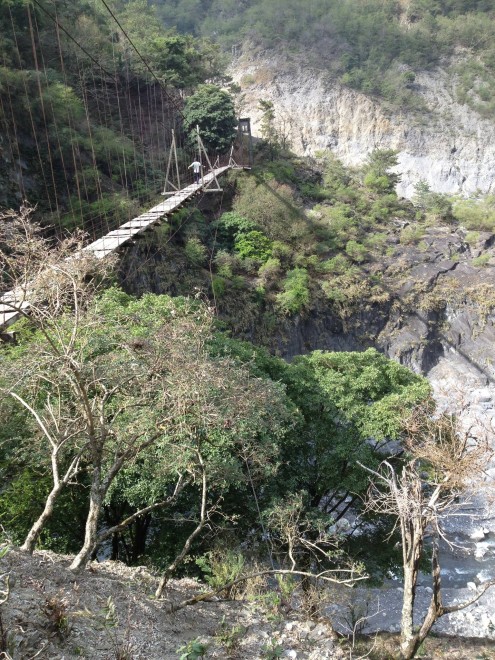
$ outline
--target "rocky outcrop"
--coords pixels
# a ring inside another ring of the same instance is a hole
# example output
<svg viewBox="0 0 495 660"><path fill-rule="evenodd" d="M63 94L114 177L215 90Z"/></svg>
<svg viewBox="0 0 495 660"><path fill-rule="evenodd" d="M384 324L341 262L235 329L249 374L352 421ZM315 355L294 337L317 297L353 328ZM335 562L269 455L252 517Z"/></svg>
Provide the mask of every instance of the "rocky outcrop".
<svg viewBox="0 0 495 660"><path fill-rule="evenodd" d="M432 189L439 192L470 194L479 190L486 194L495 191L495 123L478 115L467 106L456 102L455 79L445 68L417 74L413 87L424 103L426 110L419 112L387 111L380 101L346 87L329 77L325 71L310 67L300 60L265 54L254 56L245 54L232 63L231 74L243 91L243 114L251 116L254 136L260 136L258 99L271 100L274 104L279 127L296 154L309 156L322 149L330 149L347 165L360 165L368 153L377 148L391 148L399 151L399 170L403 177L398 189L399 194L410 198L419 179L425 179Z"/></svg>

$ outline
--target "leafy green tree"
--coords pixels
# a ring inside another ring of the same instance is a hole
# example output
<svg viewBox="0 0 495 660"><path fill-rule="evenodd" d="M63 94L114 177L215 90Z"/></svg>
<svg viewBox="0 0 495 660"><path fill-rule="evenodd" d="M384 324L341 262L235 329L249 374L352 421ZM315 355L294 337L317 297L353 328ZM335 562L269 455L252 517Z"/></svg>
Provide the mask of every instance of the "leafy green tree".
<svg viewBox="0 0 495 660"><path fill-rule="evenodd" d="M84 474L88 507L83 545L71 566L75 569L83 567L100 543L143 516L174 503L186 487L201 483L199 520L192 539L202 530L211 511L207 500L211 489L220 490L243 479L243 466L249 461L251 475L273 469L279 441L291 419L283 391L276 383L251 378L248 372L227 358L212 358L205 347L212 334L212 311L197 301L148 295L136 300L113 288L94 298L108 267L104 262L84 253L66 260L60 250L48 251L46 243L28 224L27 238L16 230L22 219L7 217L1 239L3 264L10 266L4 274L14 281L16 291L28 286L32 323L36 331L21 337L18 346L8 347L0 355L0 407L12 411L6 430L9 454L16 439L21 441L17 450L34 460L47 485L51 474L52 486L45 495L45 501L25 539L24 549L31 552L50 518L54 516L62 493ZM127 478L120 482L126 501L142 507L102 532L98 524L116 479L125 473ZM189 549L191 536L169 569L173 570ZM18 430L17 421L27 419L26 430ZM143 478L137 478L137 467L145 467Z"/></svg>
<svg viewBox="0 0 495 660"><path fill-rule="evenodd" d="M201 137L207 151L215 153L224 153L229 149L235 136L237 123L233 102L230 95L215 85L209 84L199 85L196 92L186 100L184 111L184 128L192 143L195 144L196 134L196 126L199 127Z"/></svg>
<svg viewBox="0 0 495 660"><path fill-rule="evenodd" d="M168 84L180 89L193 87L201 83L207 78L212 78L218 76L220 72L220 60L218 50L205 42L201 42L188 35L172 34L166 35L160 35L147 40L146 51L153 70Z"/></svg>
<svg viewBox="0 0 495 660"><path fill-rule="evenodd" d="M184 488L197 482L204 487L196 536L206 523L206 498L211 489L242 479L242 466L252 451L249 444L256 441L257 457L277 452L276 434L283 434L284 412L283 394L276 385L250 379L248 374L225 359L210 360L203 346L210 333L211 319L207 310L195 304L163 297L146 296L137 301L111 289L80 320L80 329L70 352L71 368L67 369L57 353L49 359L49 345L41 339L27 343L22 354L4 363L6 380L14 369L19 375L13 395L22 400L36 419L43 420L44 433L53 437L57 428L72 439L63 449L86 460L90 487L85 540L82 548L72 563L74 569L84 566L99 543L122 530L141 515L173 504ZM99 519L112 492L115 502L122 498L139 509L103 532L99 531ZM70 319L62 317L59 341L71 337ZM29 391L45 380L49 382L43 394L34 401ZM268 400L272 400L269 413L262 410ZM255 474L257 462L252 458L251 471ZM72 391L72 377L77 379L77 389ZM43 366L38 362L41 354L46 355ZM178 564L177 559L168 570L173 570ZM38 525L36 538L43 527Z"/></svg>
<svg viewBox="0 0 495 660"><path fill-rule="evenodd" d="M260 129L261 134L268 147L269 153L271 160L274 160L280 146L280 138L275 123L275 110L273 102L261 99L258 101L258 108L261 112Z"/></svg>
<svg viewBox="0 0 495 660"><path fill-rule="evenodd" d="M367 473L357 462L375 469L382 459L381 449L390 441L401 439L405 431L404 424L411 410L419 403L429 398L430 388L427 380L372 349L359 353L329 353L316 351L306 356L298 356L290 364L248 344L218 337L213 350L231 355L250 365L255 374L263 374L284 384L289 398L299 413L296 425L283 442L278 473L258 492L258 504L268 525L273 525L272 543L277 537L283 547L282 527L289 525L293 532L293 539L299 539L293 549L294 556L305 566L309 560L328 567L328 562L338 565L342 558L341 553L313 554L308 545L300 542L303 536L308 541L326 540L323 545L329 551L329 538L325 530L344 517L352 506L357 506L368 487ZM255 512L249 523L246 509L246 524L257 524ZM290 513L284 503L294 502L295 508Z"/></svg>
<svg viewBox="0 0 495 660"><path fill-rule="evenodd" d="M389 171L398 165L397 151L389 149L377 149L370 154L363 169L365 174L364 183L367 187L376 192L387 193L394 192L397 184L400 180L400 174Z"/></svg>
<svg viewBox="0 0 495 660"><path fill-rule="evenodd" d="M420 180L415 187L415 193L413 199L414 204L424 212L431 213L440 220L451 221L453 216L453 206L451 198L447 195L442 194L432 191L430 187L426 181Z"/></svg>

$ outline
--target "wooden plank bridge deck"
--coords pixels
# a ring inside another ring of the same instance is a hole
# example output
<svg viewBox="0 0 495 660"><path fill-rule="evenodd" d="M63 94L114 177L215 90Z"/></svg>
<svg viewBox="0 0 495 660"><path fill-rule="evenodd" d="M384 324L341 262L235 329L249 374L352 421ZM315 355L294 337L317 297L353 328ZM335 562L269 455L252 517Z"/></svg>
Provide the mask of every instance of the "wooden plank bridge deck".
<svg viewBox="0 0 495 660"><path fill-rule="evenodd" d="M205 175L200 184L192 184L178 191L167 199L147 211L141 215L125 223L118 228L84 247L83 250L91 252L98 258L104 258L150 227L159 223L168 215L179 209L185 202L193 197L197 192L215 190L207 188L219 176L232 167L230 164L226 166L220 167ZM0 296L0 330L5 329L21 318L21 309L24 313L29 310L29 303L20 292L9 291ZM20 309L12 309L13 304Z"/></svg>

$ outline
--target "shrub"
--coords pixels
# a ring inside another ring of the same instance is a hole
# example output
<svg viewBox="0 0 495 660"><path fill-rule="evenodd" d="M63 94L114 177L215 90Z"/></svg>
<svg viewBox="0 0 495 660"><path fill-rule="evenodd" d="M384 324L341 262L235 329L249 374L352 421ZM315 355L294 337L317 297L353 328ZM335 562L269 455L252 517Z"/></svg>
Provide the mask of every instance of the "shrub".
<svg viewBox="0 0 495 660"><path fill-rule="evenodd" d="M346 272L351 266L349 260L344 254L339 254L334 257L324 262L322 265L323 271L334 274L342 274Z"/></svg>
<svg viewBox="0 0 495 660"><path fill-rule="evenodd" d="M424 234L424 228L420 225L408 225L401 230L400 239L400 243L408 245L411 244L417 244L422 238Z"/></svg>
<svg viewBox="0 0 495 660"><path fill-rule="evenodd" d="M272 256L278 258L283 264L283 262L287 263L290 259L292 255L292 251L291 247L287 244L281 241L276 240L272 244Z"/></svg>
<svg viewBox="0 0 495 660"><path fill-rule="evenodd" d="M212 291L215 298L221 298L225 294L226 288L226 282L224 278L220 276L216 275L212 277L211 285Z"/></svg>
<svg viewBox="0 0 495 660"><path fill-rule="evenodd" d="M466 200L460 200L455 203L453 209L453 214L456 220L467 228L474 230L483 230L490 231L495 229L495 196L488 196L482 199Z"/></svg>
<svg viewBox="0 0 495 660"><path fill-rule="evenodd" d="M261 280L261 284L266 286L267 284L276 280L281 272L281 264L278 258L271 257L259 268L258 274Z"/></svg>
<svg viewBox="0 0 495 660"><path fill-rule="evenodd" d="M213 223L213 228L216 229L216 240L219 245L228 249L232 249L234 245L236 237L241 234L257 229L257 225L255 223L236 212L226 212L221 215L220 218Z"/></svg>
<svg viewBox="0 0 495 660"><path fill-rule="evenodd" d="M346 245L346 253L355 261L361 263L366 259L367 253L366 247L360 243L354 240L349 240Z"/></svg>
<svg viewBox="0 0 495 660"><path fill-rule="evenodd" d="M480 232L476 231L471 231L466 234L465 238L465 242L469 244L470 245L474 245L479 241L480 237Z"/></svg>
<svg viewBox="0 0 495 660"><path fill-rule="evenodd" d="M242 265L238 255L236 254L232 254L224 250L219 250L215 256L214 261L218 275L229 279L232 278L233 274L241 269Z"/></svg>
<svg viewBox="0 0 495 660"><path fill-rule="evenodd" d="M388 191L391 187L391 183L389 177L385 175L379 175L374 172L369 172L364 179L364 185L371 190L379 193Z"/></svg>
<svg viewBox="0 0 495 660"><path fill-rule="evenodd" d="M365 243L368 248L372 250L377 250L383 252L387 243L388 237L387 233L377 232L379 233L374 233L370 235L366 238Z"/></svg>
<svg viewBox="0 0 495 660"><path fill-rule="evenodd" d="M206 248L197 237L193 237L188 239L185 246L185 254L187 258L191 263L195 265L200 266L204 265L207 257L207 250Z"/></svg>
<svg viewBox="0 0 495 660"><path fill-rule="evenodd" d="M477 257L472 260L472 265L476 267L483 267L487 266L490 259L490 255L489 254L485 254Z"/></svg>
<svg viewBox="0 0 495 660"><path fill-rule="evenodd" d="M272 241L261 232L257 230L252 230L245 234L239 234L236 238L234 247L236 251L242 259L252 259L257 261L264 262L272 255Z"/></svg>
<svg viewBox="0 0 495 660"><path fill-rule="evenodd" d="M186 644L177 649L176 653L180 654L179 660L198 660L204 657L207 650L207 646L200 641L198 637L194 640L191 640Z"/></svg>
<svg viewBox="0 0 495 660"><path fill-rule="evenodd" d="M296 268L288 272L283 284L283 292L279 293L276 298L278 306L286 313L293 314L300 312L304 307L308 305L310 298L310 294L308 286L309 282L307 271L302 268Z"/></svg>
<svg viewBox="0 0 495 660"><path fill-rule="evenodd" d="M296 257L295 261L295 265L299 267L308 268L315 270L318 270L320 267L320 259L317 255L313 254L309 255L309 256L301 254Z"/></svg>
<svg viewBox="0 0 495 660"><path fill-rule="evenodd" d="M196 563L205 574L205 579L208 584L213 590L217 590L240 577L242 574L245 564L244 556L240 552L230 549L213 550L196 559ZM236 589L231 587L225 590L226 597L232 597Z"/></svg>
<svg viewBox="0 0 495 660"><path fill-rule="evenodd" d="M234 211L259 226L267 236L274 240L285 241L288 236L293 236L292 226L302 213L295 201L293 192L289 186L274 181L258 182L252 178L239 177L238 185L239 191L234 201Z"/></svg>

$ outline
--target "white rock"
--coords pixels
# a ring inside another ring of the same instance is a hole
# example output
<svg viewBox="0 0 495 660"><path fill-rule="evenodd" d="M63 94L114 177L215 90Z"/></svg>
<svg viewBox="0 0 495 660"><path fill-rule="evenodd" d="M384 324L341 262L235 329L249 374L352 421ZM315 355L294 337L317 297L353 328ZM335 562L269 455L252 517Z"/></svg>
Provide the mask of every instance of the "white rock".
<svg viewBox="0 0 495 660"><path fill-rule="evenodd" d="M470 535L470 539L474 540L475 541L482 541L485 537L485 531L481 528L476 528Z"/></svg>
<svg viewBox="0 0 495 660"><path fill-rule="evenodd" d="M481 559L486 555L489 550L489 545L486 543L478 543L476 544L475 553L475 558L477 559Z"/></svg>
<svg viewBox="0 0 495 660"><path fill-rule="evenodd" d="M468 582L466 586L467 586L468 589L475 591L477 591L477 585L473 582Z"/></svg>

